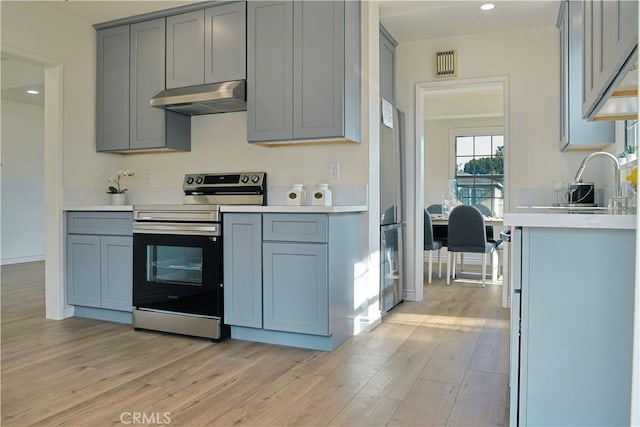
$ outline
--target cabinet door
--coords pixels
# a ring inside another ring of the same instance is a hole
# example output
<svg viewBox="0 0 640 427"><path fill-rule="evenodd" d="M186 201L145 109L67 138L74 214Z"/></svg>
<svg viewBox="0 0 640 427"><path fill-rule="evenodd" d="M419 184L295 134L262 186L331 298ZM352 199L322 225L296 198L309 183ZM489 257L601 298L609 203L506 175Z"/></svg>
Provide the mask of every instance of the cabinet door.
<svg viewBox="0 0 640 427"><path fill-rule="evenodd" d="M294 15L293 92L294 98L293 139L340 137L344 135L344 1L305 1L294 3Z"/></svg>
<svg viewBox="0 0 640 427"><path fill-rule="evenodd" d="M583 20L584 32L584 49L583 68L584 72L583 89L583 97L582 116L586 118L596 101L599 95L599 83L602 79L602 61L601 57L602 53L601 26L602 6L602 2L598 0L586 0L584 3Z"/></svg>
<svg viewBox="0 0 640 427"><path fill-rule="evenodd" d="M132 311L132 266L133 262L132 245L132 237L124 236L101 236L101 307L115 310Z"/></svg>
<svg viewBox="0 0 640 427"><path fill-rule="evenodd" d="M130 149L161 148L165 146L165 110L149 106L149 99L164 89L165 85L165 18L160 18L131 25L130 74L131 78L130 103Z"/></svg>
<svg viewBox="0 0 640 427"><path fill-rule="evenodd" d="M96 125L96 151L124 150L129 148L129 48L130 44L129 25L97 31L97 84Z"/></svg>
<svg viewBox="0 0 640 427"><path fill-rule="evenodd" d="M224 323L231 325L262 328L262 226L260 214L225 214L223 224L224 241L223 245L224 299Z"/></svg>
<svg viewBox="0 0 640 427"><path fill-rule="evenodd" d="M608 86L638 43L638 4L637 0L606 0L602 2L602 59L606 75L606 79L603 83Z"/></svg>
<svg viewBox="0 0 640 427"><path fill-rule="evenodd" d="M199 85L204 84L205 22L204 11L200 10L173 16L166 17L166 89Z"/></svg>
<svg viewBox="0 0 640 427"><path fill-rule="evenodd" d="M328 279L327 244L263 243L263 269L264 314L263 327L272 330L323 335L329 335L328 314Z"/></svg>
<svg viewBox="0 0 640 427"><path fill-rule="evenodd" d="M286 140L293 137L292 125L293 117L293 2L289 1L270 2L257 1L247 3L247 101L248 141ZM321 37L326 37L326 32Z"/></svg>
<svg viewBox="0 0 640 427"><path fill-rule="evenodd" d="M66 243L66 281L67 303L70 304L92 307L100 307L100 237L91 235L68 235Z"/></svg>
<svg viewBox="0 0 640 427"><path fill-rule="evenodd" d="M389 40L385 34L381 30L379 47L380 53L379 64L380 80L380 96L395 105L394 85L395 83L395 45Z"/></svg>
<svg viewBox="0 0 640 427"><path fill-rule="evenodd" d="M204 29L205 33L204 78L205 83L210 83L246 79L246 2L239 2L226 5L209 8L205 10L205 24Z"/></svg>

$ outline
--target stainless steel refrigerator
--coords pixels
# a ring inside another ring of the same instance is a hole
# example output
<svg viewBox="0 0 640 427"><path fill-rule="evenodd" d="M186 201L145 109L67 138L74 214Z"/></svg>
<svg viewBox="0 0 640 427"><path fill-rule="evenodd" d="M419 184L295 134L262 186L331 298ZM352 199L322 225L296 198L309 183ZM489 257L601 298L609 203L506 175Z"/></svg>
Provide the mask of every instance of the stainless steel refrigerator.
<svg viewBox="0 0 640 427"><path fill-rule="evenodd" d="M380 128L380 201L381 225L380 308L383 312L387 312L403 300L404 288L403 246L403 236L406 224L405 220L403 196L403 156L405 132L405 117L403 113L384 100L380 100L382 113Z"/></svg>

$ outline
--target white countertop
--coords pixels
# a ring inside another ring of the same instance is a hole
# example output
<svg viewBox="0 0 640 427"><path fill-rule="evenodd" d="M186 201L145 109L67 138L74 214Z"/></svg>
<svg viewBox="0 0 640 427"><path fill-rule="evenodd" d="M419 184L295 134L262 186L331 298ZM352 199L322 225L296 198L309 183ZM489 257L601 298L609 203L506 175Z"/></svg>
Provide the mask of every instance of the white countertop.
<svg viewBox="0 0 640 427"><path fill-rule="evenodd" d="M129 212L133 211L133 205L92 205L88 206L68 206L63 208L64 211L129 211Z"/></svg>
<svg viewBox="0 0 640 427"><path fill-rule="evenodd" d="M349 206L286 206L274 205L264 206L242 205L221 205L221 212L225 213L345 213L364 212L368 210L367 206L363 205Z"/></svg>
<svg viewBox="0 0 640 427"><path fill-rule="evenodd" d="M603 229L621 229L636 230L636 214L612 214L607 210L600 210L586 213L578 211L572 212L554 209L532 208L519 208L517 212L504 214L504 226L511 226L552 228Z"/></svg>

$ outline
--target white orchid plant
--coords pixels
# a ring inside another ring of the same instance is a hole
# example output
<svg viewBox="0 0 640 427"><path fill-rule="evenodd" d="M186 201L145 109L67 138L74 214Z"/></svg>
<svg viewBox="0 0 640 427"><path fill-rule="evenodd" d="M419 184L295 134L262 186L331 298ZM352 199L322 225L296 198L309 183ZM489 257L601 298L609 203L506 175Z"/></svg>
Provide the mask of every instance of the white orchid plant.
<svg viewBox="0 0 640 427"><path fill-rule="evenodd" d="M125 188L121 188L121 183L120 181L122 177L128 176L132 176L135 174L128 170L119 170L116 176L107 178L109 184L107 193L112 194L123 194L128 190Z"/></svg>

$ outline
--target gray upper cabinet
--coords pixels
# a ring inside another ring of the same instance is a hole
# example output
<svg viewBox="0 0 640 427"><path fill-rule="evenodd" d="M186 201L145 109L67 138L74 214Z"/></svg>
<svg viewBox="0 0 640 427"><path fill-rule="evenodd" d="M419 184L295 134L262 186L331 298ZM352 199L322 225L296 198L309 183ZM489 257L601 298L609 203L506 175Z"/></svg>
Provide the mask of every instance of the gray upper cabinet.
<svg viewBox="0 0 640 427"><path fill-rule="evenodd" d="M560 36L560 64L561 68L560 91L561 98L560 121L560 147L561 151L576 149L599 149L615 141L614 122L588 122L582 118L583 56L583 3L576 1L564 1L561 5L558 21L558 25Z"/></svg>
<svg viewBox="0 0 640 427"><path fill-rule="evenodd" d="M205 28L204 83L212 83L246 79L246 2L239 2L205 9Z"/></svg>
<svg viewBox="0 0 640 427"><path fill-rule="evenodd" d="M166 85L167 89L242 79L246 79L246 2L237 2L167 17L166 24L167 37L166 74Z"/></svg>
<svg viewBox="0 0 640 427"><path fill-rule="evenodd" d="M293 139L293 1L269 2L257 1L248 3L247 16L247 75L248 85L247 98L248 141L283 140Z"/></svg>
<svg viewBox="0 0 640 427"><path fill-rule="evenodd" d="M205 17L204 10L167 17L166 22L166 89L203 84L204 80L204 69Z"/></svg>
<svg viewBox="0 0 640 427"><path fill-rule="evenodd" d="M248 2L247 19L248 141L253 142L315 141L329 139L349 140L358 142L360 138L360 24L359 3L351 1L260 2Z"/></svg>
<svg viewBox="0 0 640 427"><path fill-rule="evenodd" d="M149 103L150 98L165 89L165 18L161 18L98 31L97 62L98 66L97 81L97 96L96 151L124 152L142 150L190 150L190 117L151 107Z"/></svg>
<svg viewBox="0 0 640 427"><path fill-rule="evenodd" d="M379 64L380 93L380 97L395 105L395 50L397 43L395 40L381 24L380 26L379 55L380 66Z"/></svg>
<svg viewBox="0 0 640 427"><path fill-rule="evenodd" d="M638 2L634 0L585 0L584 5L583 22L584 52L585 52L583 65L584 75L582 114L584 118L593 119L615 88L617 82L621 81L625 74L635 63L637 56L638 34Z"/></svg>
<svg viewBox="0 0 640 427"><path fill-rule="evenodd" d="M117 27L102 30L97 33L97 118L96 125L97 151L125 150L129 148L129 57L130 35L129 24Z"/></svg>

